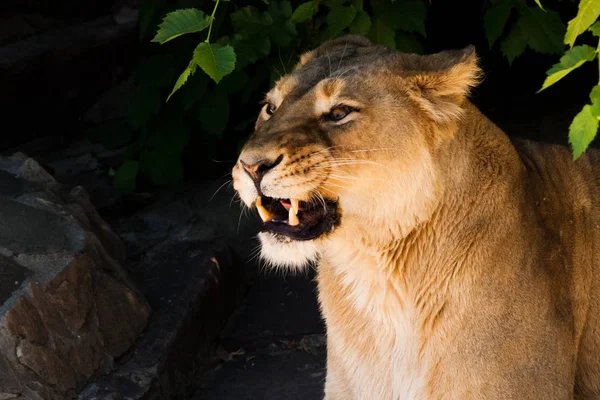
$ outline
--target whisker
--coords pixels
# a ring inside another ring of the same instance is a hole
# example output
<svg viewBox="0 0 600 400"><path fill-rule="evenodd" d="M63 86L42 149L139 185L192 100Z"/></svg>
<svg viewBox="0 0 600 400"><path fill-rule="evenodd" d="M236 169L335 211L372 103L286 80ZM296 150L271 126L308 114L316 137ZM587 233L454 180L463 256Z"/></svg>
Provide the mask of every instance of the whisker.
<svg viewBox="0 0 600 400"><path fill-rule="evenodd" d="M331 167L349 165L373 165L383 167L383 164L374 162L364 161L343 161L335 162L331 161L333 162L323 162L318 164L318 168ZM317 165L314 166L317 167Z"/></svg>
<svg viewBox="0 0 600 400"><path fill-rule="evenodd" d="M209 201L210 202L217 194L222 188L231 183L232 183L232 179L230 179L221 185L219 187L213 194L210 198Z"/></svg>
<svg viewBox="0 0 600 400"><path fill-rule="evenodd" d="M255 248L251 250L249 255L248 256L247 263L249 263L255 260L260 254L261 249L261 245L260 244L255 247Z"/></svg>
<svg viewBox="0 0 600 400"><path fill-rule="evenodd" d="M333 162L331 163L340 162L346 162L365 163L370 163L379 165L383 165L381 163L370 160L357 159L349 158L336 158L329 160L325 160L325 162Z"/></svg>
<svg viewBox="0 0 600 400"><path fill-rule="evenodd" d="M335 192L323 186L320 188L331 193L335 196L338 196L338 193Z"/></svg>
<svg viewBox="0 0 600 400"><path fill-rule="evenodd" d="M231 199L229 203L229 206L230 208L234 200L235 201L236 201L236 197L240 198L239 197L239 194L236 192L234 192Z"/></svg>
<svg viewBox="0 0 600 400"><path fill-rule="evenodd" d="M314 189L313 188L310 192L310 193L316 195L311 197L312 200L312 197L316 197L321 203L323 206L324 211L326 211L326 203L324 198L321 193Z"/></svg>
<svg viewBox="0 0 600 400"><path fill-rule="evenodd" d="M345 176L331 173L327 175L330 177L332 177L337 179L346 180L361 180L363 179L358 177L352 176Z"/></svg>
<svg viewBox="0 0 600 400"><path fill-rule="evenodd" d="M337 70L339 70L343 59L345 55L345 51L346 53L348 43L346 43L341 57L340 58L338 65L336 69Z"/></svg>
<svg viewBox="0 0 600 400"><path fill-rule="evenodd" d="M325 161L347 161L366 162L375 162L375 161L358 158L342 157L336 157Z"/></svg>
<svg viewBox="0 0 600 400"><path fill-rule="evenodd" d="M359 65L357 66L350 67L343 72L338 75L337 78L340 78L347 73L353 70L357 70L365 65Z"/></svg>
<svg viewBox="0 0 600 400"><path fill-rule="evenodd" d="M347 187L342 185L335 184L329 181L325 183L325 185L329 185L337 187L343 189L347 189Z"/></svg>
<svg viewBox="0 0 600 400"><path fill-rule="evenodd" d="M333 146L327 147L318 151L317 151L310 153L310 155L314 155L319 154L321 153L335 148L342 147L341 145L336 145L338 146Z"/></svg>
<svg viewBox="0 0 600 400"><path fill-rule="evenodd" d="M393 148L373 148L373 149L355 150L350 151L348 152L355 153L364 152L377 151L381 151L390 150L388 151L397 150Z"/></svg>
<svg viewBox="0 0 600 400"><path fill-rule="evenodd" d="M281 49L279 46L278 51L278 56L283 70L286 75L287 75L287 73L285 65L283 62L282 58L281 57Z"/></svg>

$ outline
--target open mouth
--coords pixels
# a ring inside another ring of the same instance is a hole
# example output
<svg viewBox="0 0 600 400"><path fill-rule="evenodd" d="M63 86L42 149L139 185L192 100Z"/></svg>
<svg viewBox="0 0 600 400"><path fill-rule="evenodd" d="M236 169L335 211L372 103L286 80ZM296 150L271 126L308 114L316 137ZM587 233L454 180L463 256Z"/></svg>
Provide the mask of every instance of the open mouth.
<svg viewBox="0 0 600 400"><path fill-rule="evenodd" d="M297 240L311 240L331 231L338 224L337 202L327 199L320 201L316 200L308 202L300 201L296 199L276 199L264 196L260 196L256 201L256 206L263 223L262 231L267 231L279 234Z"/></svg>

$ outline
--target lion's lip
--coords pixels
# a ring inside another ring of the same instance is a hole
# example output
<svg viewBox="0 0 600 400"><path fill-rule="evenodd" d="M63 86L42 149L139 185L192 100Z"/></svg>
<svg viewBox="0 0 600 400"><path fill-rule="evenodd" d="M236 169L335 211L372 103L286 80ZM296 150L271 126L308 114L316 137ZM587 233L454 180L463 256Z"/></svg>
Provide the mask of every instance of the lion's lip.
<svg viewBox="0 0 600 400"><path fill-rule="evenodd" d="M278 234L297 240L311 240L333 230L338 221L338 207L336 201L329 199L317 200L308 202L300 201L293 199L276 199L265 196L262 196L256 200L256 205L263 222L262 231L267 231Z"/></svg>

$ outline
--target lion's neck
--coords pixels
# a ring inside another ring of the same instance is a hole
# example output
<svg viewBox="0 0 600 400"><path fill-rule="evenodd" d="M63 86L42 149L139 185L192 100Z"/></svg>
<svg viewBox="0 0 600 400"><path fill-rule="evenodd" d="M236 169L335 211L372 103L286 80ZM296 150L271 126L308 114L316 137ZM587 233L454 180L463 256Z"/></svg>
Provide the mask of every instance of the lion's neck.
<svg viewBox="0 0 600 400"><path fill-rule="evenodd" d="M390 298L396 303L429 308L429 316L436 305L443 304L443 297L452 284L452 280L460 279L461 273L472 264L469 260L485 240L486 225L494 220L493 205L500 198L506 198L511 187L505 183L518 178L520 165L515 151L505 134L489 121L474 106L467 104L465 121L457 130L453 139L435 154L435 180L431 186L436 196L425 201L414 202L422 208L394 220L390 215L385 219L348 217L341 228L328 240L323 253L323 262L336 271L358 307L371 308L382 302L389 305ZM422 188L415 196L434 193Z"/></svg>

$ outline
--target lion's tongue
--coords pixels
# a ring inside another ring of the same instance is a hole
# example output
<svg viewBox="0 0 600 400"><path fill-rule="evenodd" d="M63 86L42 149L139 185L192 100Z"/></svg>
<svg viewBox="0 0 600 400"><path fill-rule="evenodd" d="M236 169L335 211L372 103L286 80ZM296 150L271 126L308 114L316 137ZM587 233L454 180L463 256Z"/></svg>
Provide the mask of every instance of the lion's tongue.
<svg viewBox="0 0 600 400"><path fill-rule="evenodd" d="M287 211L289 211L291 207L295 209L295 214L297 214L298 210L302 210L301 209L299 206L299 200L297 199L283 200L284 199L280 200L280 202Z"/></svg>

